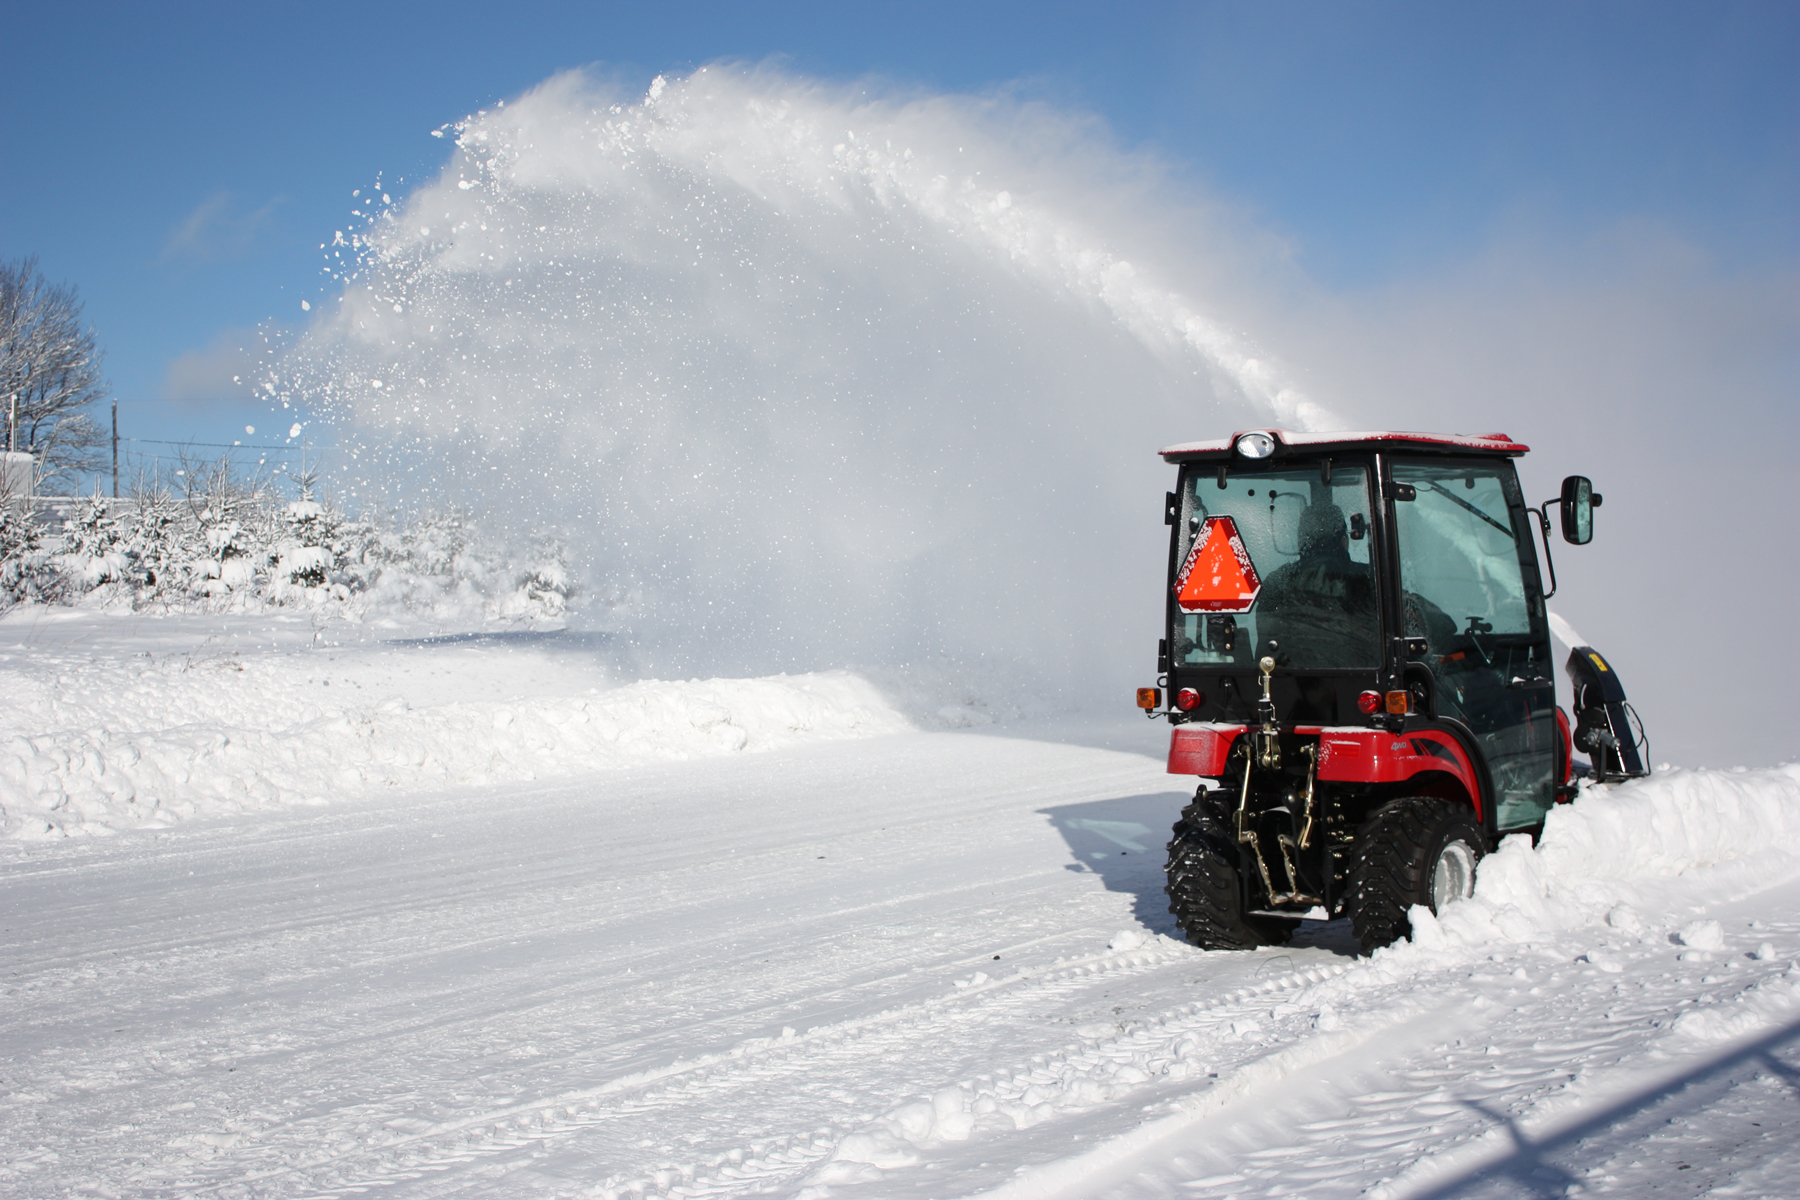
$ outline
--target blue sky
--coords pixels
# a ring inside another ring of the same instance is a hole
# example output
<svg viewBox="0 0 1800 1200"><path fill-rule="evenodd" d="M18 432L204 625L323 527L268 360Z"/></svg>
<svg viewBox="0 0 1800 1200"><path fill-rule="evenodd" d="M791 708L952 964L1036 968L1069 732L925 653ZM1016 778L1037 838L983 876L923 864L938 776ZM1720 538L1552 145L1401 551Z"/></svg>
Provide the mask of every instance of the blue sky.
<svg viewBox="0 0 1800 1200"><path fill-rule="evenodd" d="M636 85L718 59L781 59L792 71L836 80L870 76L931 91L1005 88L1100 116L1124 146L1142 148L1288 242L1303 274L1340 297L1451 274L1503 244L1526 241L1553 260L1628 222L1666 230L1721 274L1792 270L1800 205L1800 5L1750 4L1043 3L366 5L104 4L13 5L8 20L0 255L36 254L50 278L77 284L104 346L127 433L213 440L269 417L193 366L263 323L296 324L299 299L320 294L318 244L346 222L352 191L382 175L390 187L429 176L448 151L428 130L583 64ZM217 403L138 403L174 396Z"/></svg>

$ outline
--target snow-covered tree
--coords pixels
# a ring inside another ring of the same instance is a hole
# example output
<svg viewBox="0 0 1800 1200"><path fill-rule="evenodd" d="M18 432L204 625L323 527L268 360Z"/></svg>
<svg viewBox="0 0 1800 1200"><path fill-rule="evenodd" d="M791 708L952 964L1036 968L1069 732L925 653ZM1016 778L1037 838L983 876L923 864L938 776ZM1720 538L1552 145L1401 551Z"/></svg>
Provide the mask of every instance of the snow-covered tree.
<svg viewBox="0 0 1800 1200"><path fill-rule="evenodd" d="M454 509L426 514L406 526L403 540L404 556L414 570L423 575L453 577L458 574L459 563L465 571L469 565L467 555L475 541L472 517L468 513Z"/></svg>
<svg viewBox="0 0 1800 1200"><path fill-rule="evenodd" d="M0 610L21 603L48 599L52 588L48 573L48 555L37 526L16 505L0 504Z"/></svg>
<svg viewBox="0 0 1800 1200"><path fill-rule="evenodd" d="M103 584L126 580L130 560L127 549L128 532L113 512L108 500L96 494L78 501L72 516L64 522L62 551L56 558L69 586L80 594L91 591Z"/></svg>
<svg viewBox="0 0 1800 1200"><path fill-rule="evenodd" d="M540 618L560 616L565 612L577 589L573 575L569 569L563 545L555 538L541 537L533 540L524 558L524 565L515 571L513 592L498 605L498 615Z"/></svg>
<svg viewBox="0 0 1800 1200"><path fill-rule="evenodd" d="M133 508L125 520L127 549L132 577L141 598L149 600L182 593L195 554L181 523L181 510L168 490L157 483L140 479L133 489Z"/></svg>
<svg viewBox="0 0 1800 1200"><path fill-rule="evenodd" d="M214 596L251 589L268 564L271 538L265 536L269 522L258 480L239 479L228 459L222 456L215 464L201 465L184 464L180 475L186 490L185 500L199 552L195 559L196 589L201 595Z"/></svg>

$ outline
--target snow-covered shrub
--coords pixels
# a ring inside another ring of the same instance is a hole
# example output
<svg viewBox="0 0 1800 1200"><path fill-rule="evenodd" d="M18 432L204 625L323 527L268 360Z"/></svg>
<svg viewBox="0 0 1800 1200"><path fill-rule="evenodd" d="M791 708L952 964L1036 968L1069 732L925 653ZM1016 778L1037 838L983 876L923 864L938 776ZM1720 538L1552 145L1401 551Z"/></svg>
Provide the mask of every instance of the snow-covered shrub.
<svg viewBox="0 0 1800 1200"><path fill-rule="evenodd" d="M453 509L429 513L405 526L398 543L401 558L413 572L425 576L455 576L460 572L468 575L474 565L467 556L475 541L472 519L466 511Z"/></svg>
<svg viewBox="0 0 1800 1200"><path fill-rule="evenodd" d="M0 611L20 603L49 600L53 591L53 574L49 569L49 555L37 526L16 505L0 503Z"/></svg>
<svg viewBox="0 0 1800 1200"><path fill-rule="evenodd" d="M125 548L130 561L130 571L138 602L153 601L167 594L178 595L185 591L193 557L183 535L180 509L166 488L150 484L135 487L132 505L128 513L121 515L126 527Z"/></svg>
<svg viewBox="0 0 1800 1200"><path fill-rule="evenodd" d="M578 588L567 564L566 554L560 542L551 538L537 538L529 547L523 568L516 572L512 592L497 603L495 615L510 617L548 618L563 615Z"/></svg>
<svg viewBox="0 0 1800 1200"><path fill-rule="evenodd" d="M327 583L335 565L334 539L339 519L316 501L304 499L288 503L283 514L285 524L284 535L275 548L275 571L280 582L302 586L318 587Z"/></svg>
<svg viewBox="0 0 1800 1200"><path fill-rule="evenodd" d="M184 469L185 504L190 518L186 548L193 551L190 588L195 594L206 597L224 597L237 590L251 590L269 559L267 541L254 536L266 522L256 520L262 499L255 481L237 478L228 460L222 458L211 467Z"/></svg>
<svg viewBox="0 0 1800 1200"><path fill-rule="evenodd" d="M91 592L103 584L125 582L129 568L128 531L114 514L110 502L97 494L78 502L73 514L64 524L62 549L56 560L67 585L77 593Z"/></svg>
<svg viewBox="0 0 1800 1200"><path fill-rule="evenodd" d="M207 556L199 563L201 576L196 591L204 596L221 596L237 590L248 590L256 583L260 567L267 565L268 553L258 554L254 539L241 521L222 519L212 510L203 510L201 535Z"/></svg>
<svg viewBox="0 0 1800 1200"><path fill-rule="evenodd" d="M427 513L407 521L377 520L366 531L360 563L356 569L372 607L401 609L446 619L519 621L552 619L564 614L577 590L565 551L555 539L540 537L529 542L522 553L510 545L484 537L467 511L453 509Z"/></svg>

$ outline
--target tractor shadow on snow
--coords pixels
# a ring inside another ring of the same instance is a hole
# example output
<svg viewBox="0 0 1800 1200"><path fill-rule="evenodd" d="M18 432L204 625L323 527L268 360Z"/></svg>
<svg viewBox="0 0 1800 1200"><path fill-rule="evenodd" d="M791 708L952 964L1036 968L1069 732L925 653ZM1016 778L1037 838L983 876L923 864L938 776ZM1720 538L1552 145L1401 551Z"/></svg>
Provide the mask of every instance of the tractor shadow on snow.
<svg viewBox="0 0 1800 1200"><path fill-rule="evenodd" d="M1183 935L1175 925L1164 890L1166 847L1171 828L1190 795L1171 791L1141 794L1041 809L1066 842L1073 860L1064 868L1072 872L1097 874L1108 890L1128 894L1133 898L1133 914L1146 930L1182 940ZM1302 922L1294 934L1290 945L1327 950L1348 957L1356 956L1359 946L1347 920Z"/></svg>
<svg viewBox="0 0 1800 1200"><path fill-rule="evenodd" d="M1777 1081L1800 1098L1800 1067L1794 1060L1800 1047L1800 1021L1793 1021L1749 1042L1729 1047L1654 1085L1631 1091L1535 1137L1521 1128L1511 1116L1470 1099L1461 1102L1507 1132L1510 1148L1409 1193L1411 1200L1457 1200L1467 1197L1520 1196L1547 1199L1573 1194L1593 1174L1582 1165L1592 1163L1591 1141L1642 1147L1646 1158L1656 1153L1670 1161L1675 1172L1697 1168L1685 1187L1670 1182L1669 1193L1684 1195L1714 1194L1713 1186L1733 1182L1725 1167L1757 1164L1757 1157L1735 1161L1730 1150L1780 1132L1766 1129L1760 1136L1739 1128L1708 1143L1669 1130L1713 1109L1731 1090L1763 1078ZM1630 1160L1631 1151L1616 1155Z"/></svg>

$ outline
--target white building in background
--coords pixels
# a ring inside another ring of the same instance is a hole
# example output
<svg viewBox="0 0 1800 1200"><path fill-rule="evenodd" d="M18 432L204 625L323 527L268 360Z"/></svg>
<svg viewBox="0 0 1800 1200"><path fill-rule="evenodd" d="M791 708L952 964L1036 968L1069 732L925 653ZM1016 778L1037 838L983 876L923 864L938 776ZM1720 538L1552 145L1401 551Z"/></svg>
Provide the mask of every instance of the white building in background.
<svg viewBox="0 0 1800 1200"><path fill-rule="evenodd" d="M35 458L31 453L11 451L0 451L0 503L22 509L34 490L35 476Z"/></svg>

